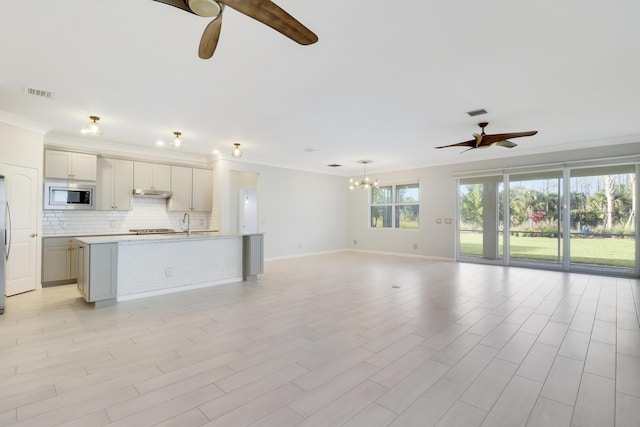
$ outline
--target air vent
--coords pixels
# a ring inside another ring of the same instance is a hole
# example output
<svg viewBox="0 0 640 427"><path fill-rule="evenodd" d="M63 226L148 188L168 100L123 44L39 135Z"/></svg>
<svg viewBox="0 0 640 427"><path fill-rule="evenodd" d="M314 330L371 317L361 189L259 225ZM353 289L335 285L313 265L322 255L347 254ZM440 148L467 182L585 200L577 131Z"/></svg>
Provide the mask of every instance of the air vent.
<svg viewBox="0 0 640 427"><path fill-rule="evenodd" d="M40 89L38 89L30 87L25 87L24 92L27 96L28 95L44 98L51 99L53 98L53 92Z"/></svg>
<svg viewBox="0 0 640 427"><path fill-rule="evenodd" d="M326 166L334 168L340 167L343 165L337 164L333 163L335 164L330 164Z"/></svg>
<svg viewBox="0 0 640 427"><path fill-rule="evenodd" d="M484 109L477 109L479 110L475 110L467 112L467 113L470 117L474 117L480 115L487 114L487 111Z"/></svg>

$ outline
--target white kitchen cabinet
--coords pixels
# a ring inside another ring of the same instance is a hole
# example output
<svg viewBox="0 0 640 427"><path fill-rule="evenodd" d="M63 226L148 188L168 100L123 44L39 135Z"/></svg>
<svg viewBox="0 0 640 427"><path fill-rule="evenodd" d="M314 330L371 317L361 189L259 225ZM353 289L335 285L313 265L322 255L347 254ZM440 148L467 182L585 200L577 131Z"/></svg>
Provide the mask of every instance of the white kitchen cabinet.
<svg viewBox="0 0 640 427"><path fill-rule="evenodd" d="M97 172L97 156L93 154L80 153L52 150L45 150L45 178L69 179L95 181Z"/></svg>
<svg viewBox="0 0 640 427"><path fill-rule="evenodd" d="M212 208L212 171L205 169L199 169L193 168L192 193L192 205L193 211L206 212L211 212Z"/></svg>
<svg viewBox="0 0 640 427"><path fill-rule="evenodd" d="M42 283L46 285L54 285L68 283L73 283L78 278L78 244L74 238L64 237L43 238L42 269Z"/></svg>
<svg viewBox="0 0 640 427"><path fill-rule="evenodd" d="M192 183L192 168L176 166L171 166L171 185L172 197L168 200L167 209L170 211L191 211Z"/></svg>
<svg viewBox="0 0 640 427"><path fill-rule="evenodd" d="M135 189L154 190L167 190L171 188L171 166L167 165L141 162L136 161L134 164L133 180Z"/></svg>
<svg viewBox="0 0 640 427"><path fill-rule="evenodd" d="M111 210L128 211L132 209L133 173L134 168L133 161L116 159L99 158L96 185L96 210Z"/></svg>
<svg viewBox="0 0 640 427"><path fill-rule="evenodd" d="M89 244L79 244L79 265L77 286L78 290L84 299L88 302L95 302L97 306L115 303L117 296L117 261L118 247L117 243Z"/></svg>
<svg viewBox="0 0 640 427"><path fill-rule="evenodd" d="M200 212L210 212L212 208L212 170L173 166L171 168L171 188L173 195L169 200L167 206L169 211Z"/></svg>

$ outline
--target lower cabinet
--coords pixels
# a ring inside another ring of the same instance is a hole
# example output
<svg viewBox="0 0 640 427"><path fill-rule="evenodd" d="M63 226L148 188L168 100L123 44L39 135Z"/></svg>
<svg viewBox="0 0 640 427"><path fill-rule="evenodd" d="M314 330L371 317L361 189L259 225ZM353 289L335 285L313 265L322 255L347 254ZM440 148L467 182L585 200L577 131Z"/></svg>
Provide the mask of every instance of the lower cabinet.
<svg viewBox="0 0 640 427"><path fill-rule="evenodd" d="M95 302L97 306L111 304L116 302L117 292L117 243L89 244L80 243L78 247L78 253L79 263L77 287L80 293L87 302Z"/></svg>
<svg viewBox="0 0 640 427"><path fill-rule="evenodd" d="M78 244L74 238L64 237L49 237L43 239L42 252L42 285L47 286L74 283L78 276Z"/></svg>

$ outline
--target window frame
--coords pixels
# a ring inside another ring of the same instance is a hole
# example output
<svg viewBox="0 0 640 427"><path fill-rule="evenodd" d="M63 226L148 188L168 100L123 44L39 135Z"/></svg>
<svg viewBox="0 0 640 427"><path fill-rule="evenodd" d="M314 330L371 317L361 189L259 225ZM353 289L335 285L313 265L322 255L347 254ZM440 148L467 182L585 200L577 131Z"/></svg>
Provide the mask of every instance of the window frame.
<svg viewBox="0 0 640 427"><path fill-rule="evenodd" d="M371 187L368 192L368 202L367 206L368 212L368 228L374 230L379 230L412 231L416 232L420 230L420 205L421 191L420 180L404 180L400 182L377 185L380 188L391 187L391 193L390 202L374 203L373 198L373 192L375 187ZM413 228L407 227L400 227L399 222L399 218L397 214L399 208L406 206L417 206L417 227ZM391 215L390 226L376 227L372 225L372 211L374 207L388 207L391 211ZM406 186L416 186L418 193L418 200L415 202L398 202L398 187L404 187Z"/></svg>

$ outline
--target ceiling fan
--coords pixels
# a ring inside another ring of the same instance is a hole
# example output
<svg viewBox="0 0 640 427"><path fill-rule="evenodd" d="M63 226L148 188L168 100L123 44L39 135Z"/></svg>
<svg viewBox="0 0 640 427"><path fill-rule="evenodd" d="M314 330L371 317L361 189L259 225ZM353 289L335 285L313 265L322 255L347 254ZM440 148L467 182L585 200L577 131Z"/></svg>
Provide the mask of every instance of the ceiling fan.
<svg viewBox="0 0 640 427"><path fill-rule="evenodd" d="M199 57L203 59L211 58L216 48L220 34L223 8L227 6L272 28L302 45L314 44L319 39L316 35L302 24L270 0L153 0L176 7L199 16L214 18L205 29L199 45Z"/></svg>
<svg viewBox="0 0 640 427"><path fill-rule="evenodd" d="M490 123L486 122L482 122L477 124L482 130L480 134L474 133L474 139L454 144L435 147L437 149L449 147L469 147L468 149L463 151L464 152L472 149L489 147L494 146L500 146L510 148L517 146L517 144L507 140L507 139L521 137L537 135L537 131L531 131L511 133L494 134L488 135L485 132L485 127Z"/></svg>

